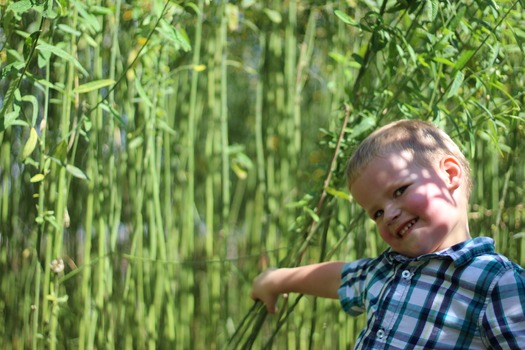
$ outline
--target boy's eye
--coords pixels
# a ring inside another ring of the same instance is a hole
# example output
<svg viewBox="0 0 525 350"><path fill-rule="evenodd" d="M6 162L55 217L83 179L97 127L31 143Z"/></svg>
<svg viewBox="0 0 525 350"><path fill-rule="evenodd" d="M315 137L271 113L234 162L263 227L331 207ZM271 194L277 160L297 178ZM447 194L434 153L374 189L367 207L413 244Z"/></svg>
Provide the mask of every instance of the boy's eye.
<svg viewBox="0 0 525 350"><path fill-rule="evenodd" d="M383 214L383 210L379 210L374 213L373 212L372 219L375 221L379 219Z"/></svg>
<svg viewBox="0 0 525 350"><path fill-rule="evenodd" d="M394 197L398 197L403 194L406 190L408 186L403 186L394 191Z"/></svg>

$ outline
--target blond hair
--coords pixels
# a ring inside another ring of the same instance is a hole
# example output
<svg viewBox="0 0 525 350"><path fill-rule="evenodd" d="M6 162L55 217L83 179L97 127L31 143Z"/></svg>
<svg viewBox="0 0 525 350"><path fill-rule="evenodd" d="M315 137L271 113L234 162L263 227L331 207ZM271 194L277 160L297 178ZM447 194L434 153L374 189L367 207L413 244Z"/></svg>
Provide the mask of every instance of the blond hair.
<svg viewBox="0 0 525 350"><path fill-rule="evenodd" d="M350 158L348 164L346 173L349 188L351 186L371 160L379 156L383 156L391 152L397 152L408 151L412 153L416 161L427 165L431 161L449 155L453 156L457 158L464 173L464 178L466 181L465 192L468 199L470 194L472 183L470 172L470 166L468 161L457 145L446 133L429 122L418 120L399 120L386 125L378 129L371 134L359 145Z"/></svg>

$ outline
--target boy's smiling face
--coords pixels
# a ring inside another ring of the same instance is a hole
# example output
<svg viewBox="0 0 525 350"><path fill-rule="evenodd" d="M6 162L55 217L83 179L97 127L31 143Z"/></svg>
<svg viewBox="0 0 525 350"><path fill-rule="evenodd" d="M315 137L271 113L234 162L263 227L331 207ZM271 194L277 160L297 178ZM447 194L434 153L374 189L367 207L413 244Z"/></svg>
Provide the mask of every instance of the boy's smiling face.
<svg viewBox="0 0 525 350"><path fill-rule="evenodd" d="M398 153L390 152L384 156L376 157L369 162L355 181L351 184L350 191L357 202L376 223L380 234L384 241L391 246L393 250L409 257L415 257L445 249L470 238L468 231L465 206L461 205L464 194L461 190L462 178L462 170L457 159L452 156L447 156L437 160L428 160L428 165L414 160L414 156L409 152Z"/></svg>

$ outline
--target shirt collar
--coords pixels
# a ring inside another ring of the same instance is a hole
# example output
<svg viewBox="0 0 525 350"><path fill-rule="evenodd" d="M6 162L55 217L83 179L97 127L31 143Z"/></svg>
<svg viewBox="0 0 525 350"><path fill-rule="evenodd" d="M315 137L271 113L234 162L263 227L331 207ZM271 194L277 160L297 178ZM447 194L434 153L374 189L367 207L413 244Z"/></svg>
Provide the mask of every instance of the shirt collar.
<svg viewBox="0 0 525 350"><path fill-rule="evenodd" d="M404 263L408 263L418 261L423 261L434 258L443 259L451 259L456 267L464 265L477 256L485 254L494 254L495 252L493 239L486 237L479 237L470 239L438 252L423 255L415 258L411 258L395 252L389 248L382 254L389 264Z"/></svg>

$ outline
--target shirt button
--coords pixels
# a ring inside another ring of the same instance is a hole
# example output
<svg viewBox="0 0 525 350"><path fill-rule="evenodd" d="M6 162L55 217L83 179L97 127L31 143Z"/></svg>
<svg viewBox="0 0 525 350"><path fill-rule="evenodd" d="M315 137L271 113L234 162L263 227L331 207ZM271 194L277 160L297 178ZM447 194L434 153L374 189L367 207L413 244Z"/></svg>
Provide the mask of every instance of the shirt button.
<svg viewBox="0 0 525 350"><path fill-rule="evenodd" d="M380 339L383 339L385 335L385 334L384 330L380 329L377 333L377 337Z"/></svg>
<svg viewBox="0 0 525 350"><path fill-rule="evenodd" d="M402 277L405 279L409 279L411 276L411 272L408 270L404 270L402 273Z"/></svg>

